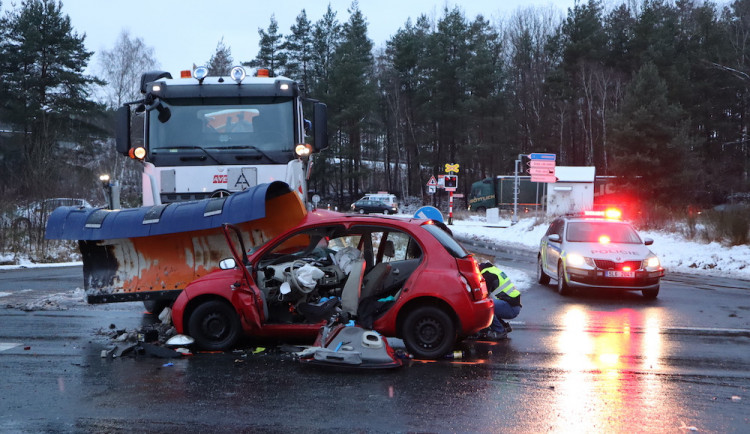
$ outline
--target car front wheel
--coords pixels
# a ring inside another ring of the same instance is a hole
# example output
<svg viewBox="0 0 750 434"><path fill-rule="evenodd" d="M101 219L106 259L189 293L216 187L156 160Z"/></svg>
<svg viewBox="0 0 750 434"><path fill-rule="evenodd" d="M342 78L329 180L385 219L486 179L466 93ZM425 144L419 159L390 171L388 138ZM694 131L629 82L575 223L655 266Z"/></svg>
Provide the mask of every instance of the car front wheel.
<svg viewBox="0 0 750 434"><path fill-rule="evenodd" d="M543 264L541 256L538 257L537 274L537 280L539 284L545 285L549 284L550 280L550 277L544 272L543 268Z"/></svg>
<svg viewBox="0 0 750 434"><path fill-rule="evenodd" d="M402 335L406 347L415 357L425 359L437 359L451 350L456 341L456 327L452 319L444 310L434 306L422 306L410 312L403 323Z"/></svg>
<svg viewBox="0 0 750 434"><path fill-rule="evenodd" d="M557 289L559 294L565 296L570 294L570 289L565 279L564 267L561 261L558 265L557 282Z"/></svg>
<svg viewBox="0 0 750 434"><path fill-rule="evenodd" d="M359 214L364 214L365 212L365 210L363 209L359 209Z"/></svg>
<svg viewBox="0 0 750 434"><path fill-rule="evenodd" d="M234 308L227 302L219 300L212 300L201 303L191 314L188 322L190 335L194 338L199 347L206 350L217 351L225 351L231 349L240 337L241 329L240 320Z"/></svg>

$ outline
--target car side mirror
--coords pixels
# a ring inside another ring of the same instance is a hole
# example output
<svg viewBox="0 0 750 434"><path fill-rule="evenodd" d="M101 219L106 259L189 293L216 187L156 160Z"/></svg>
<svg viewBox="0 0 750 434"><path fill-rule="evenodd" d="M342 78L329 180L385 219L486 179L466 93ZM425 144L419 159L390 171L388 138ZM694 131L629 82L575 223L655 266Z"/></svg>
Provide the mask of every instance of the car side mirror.
<svg viewBox="0 0 750 434"><path fill-rule="evenodd" d="M234 259L232 258L227 258L221 261L220 260L219 266L221 270L233 269L236 267L236 263Z"/></svg>
<svg viewBox="0 0 750 434"><path fill-rule="evenodd" d="M548 241L555 242L560 242L561 240L560 235L558 234L550 234L548 237Z"/></svg>
<svg viewBox="0 0 750 434"><path fill-rule="evenodd" d="M654 241L653 239L647 237L645 238L644 239L644 244L647 246L652 245Z"/></svg>

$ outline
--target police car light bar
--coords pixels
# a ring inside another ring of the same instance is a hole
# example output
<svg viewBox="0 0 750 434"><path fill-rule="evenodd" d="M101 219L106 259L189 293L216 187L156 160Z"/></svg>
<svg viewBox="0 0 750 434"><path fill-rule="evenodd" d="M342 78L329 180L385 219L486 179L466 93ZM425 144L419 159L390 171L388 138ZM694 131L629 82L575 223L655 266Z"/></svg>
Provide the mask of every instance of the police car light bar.
<svg viewBox="0 0 750 434"><path fill-rule="evenodd" d="M609 219L615 219L619 220L622 216L622 212L618 209L614 208L610 208L603 211L595 211L591 210L582 212L585 217L603 217Z"/></svg>

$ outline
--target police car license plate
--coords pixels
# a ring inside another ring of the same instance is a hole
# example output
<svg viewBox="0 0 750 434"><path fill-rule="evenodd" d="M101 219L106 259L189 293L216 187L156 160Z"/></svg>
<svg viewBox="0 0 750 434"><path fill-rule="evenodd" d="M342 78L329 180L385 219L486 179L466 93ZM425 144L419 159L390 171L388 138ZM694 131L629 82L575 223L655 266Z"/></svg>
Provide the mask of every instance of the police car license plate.
<svg viewBox="0 0 750 434"><path fill-rule="evenodd" d="M635 272L631 271L625 272L627 271L606 271L605 273L605 277L620 278L631 278L635 277Z"/></svg>

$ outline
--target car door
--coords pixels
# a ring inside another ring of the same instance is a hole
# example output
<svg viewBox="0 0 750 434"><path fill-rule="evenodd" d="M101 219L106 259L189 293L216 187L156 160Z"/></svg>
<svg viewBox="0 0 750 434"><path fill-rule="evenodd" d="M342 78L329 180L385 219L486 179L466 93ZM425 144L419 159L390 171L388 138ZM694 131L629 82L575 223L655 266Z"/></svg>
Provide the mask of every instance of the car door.
<svg viewBox="0 0 750 434"><path fill-rule="evenodd" d="M560 257L562 245L564 222L562 219L557 219L552 224L548 230L548 232L545 236L546 244L543 246L545 259L544 257L546 271L553 274L556 273L557 267L557 263ZM551 235L556 235L560 237L558 241L551 240L549 239Z"/></svg>

